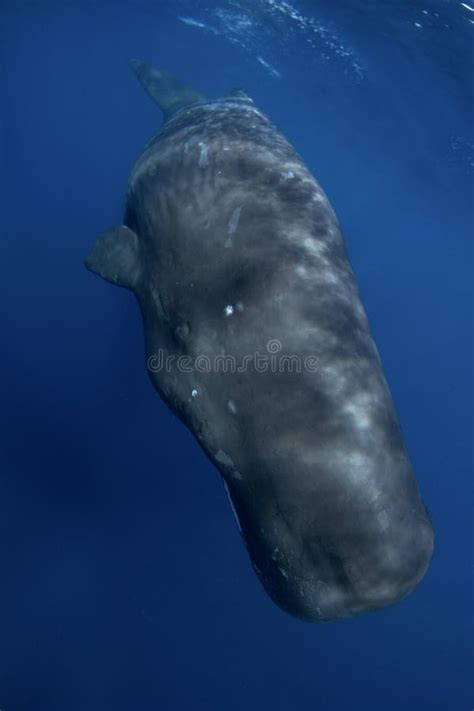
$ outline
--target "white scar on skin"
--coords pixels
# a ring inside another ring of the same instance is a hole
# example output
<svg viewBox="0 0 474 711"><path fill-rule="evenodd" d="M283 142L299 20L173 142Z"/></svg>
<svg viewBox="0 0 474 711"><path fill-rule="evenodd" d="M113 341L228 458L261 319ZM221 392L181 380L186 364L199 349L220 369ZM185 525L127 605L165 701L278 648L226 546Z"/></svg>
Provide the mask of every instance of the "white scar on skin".
<svg viewBox="0 0 474 711"><path fill-rule="evenodd" d="M228 234L231 235L235 233L238 227L242 208L242 206L238 206L233 212L228 224Z"/></svg>
<svg viewBox="0 0 474 711"><path fill-rule="evenodd" d="M202 168L206 168L209 164L208 155L208 149L207 145L203 142L199 142L200 152L199 162L199 166Z"/></svg>

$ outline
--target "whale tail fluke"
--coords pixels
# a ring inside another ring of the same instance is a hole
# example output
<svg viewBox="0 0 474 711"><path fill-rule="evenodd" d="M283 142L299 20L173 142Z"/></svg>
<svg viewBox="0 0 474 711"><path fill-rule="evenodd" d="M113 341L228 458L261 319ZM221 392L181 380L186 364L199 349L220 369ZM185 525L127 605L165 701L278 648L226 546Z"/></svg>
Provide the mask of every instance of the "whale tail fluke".
<svg viewBox="0 0 474 711"><path fill-rule="evenodd" d="M199 92L191 88L184 85L173 76L167 72L153 67L138 59L130 59L130 66L141 84L150 97L162 110L165 121L171 117L176 111L189 105L208 100L205 96Z"/></svg>

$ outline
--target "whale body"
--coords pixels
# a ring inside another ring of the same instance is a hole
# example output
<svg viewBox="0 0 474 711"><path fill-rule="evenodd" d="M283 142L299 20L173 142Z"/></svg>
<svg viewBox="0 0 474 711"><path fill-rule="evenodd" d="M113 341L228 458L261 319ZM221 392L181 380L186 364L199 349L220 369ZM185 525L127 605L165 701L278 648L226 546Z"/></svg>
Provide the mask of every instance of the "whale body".
<svg viewBox="0 0 474 711"><path fill-rule="evenodd" d="M336 217L323 190L293 148L243 91L236 91L222 99L210 100L164 72L132 59L132 67L148 94L161 108L165 118L160 132L149 142L133 168L128 187L123 224L101 235L84 262L88 268L112 283L134 291L143 317L148 371L156 391L194 434L223 479L239 529L255 572L271 598L285 611L306 621L336 620L389 606L407 595L425 574L433 551L433 531L404 446L401 431Z"/></svg>

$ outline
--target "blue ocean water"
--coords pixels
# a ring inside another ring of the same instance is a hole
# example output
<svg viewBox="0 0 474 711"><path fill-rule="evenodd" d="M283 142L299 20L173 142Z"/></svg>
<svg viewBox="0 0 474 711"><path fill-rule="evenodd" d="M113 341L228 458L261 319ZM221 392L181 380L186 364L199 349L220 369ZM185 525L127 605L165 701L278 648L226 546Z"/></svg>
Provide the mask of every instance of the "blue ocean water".
<svg viewBox="0 0 474 711"><path fill-rule="evenodd" d="M455 710L472 708L473 620L472 438L473 390L473 195L474 155L472 82L474 17L472 4L445 0L365 2L358 0L271 0L72 2L0 2L0 124L2 343L0 358L0 711L221 711ZM338 215L397 408L420 487L436 528L436 549L429 572L414 593L391 609L338 623L304 624L285 615L267 597L251 569L218 476L192 437L154 393L144 368L142 324L134 298L87 273L81 262L98 234L121 221L128 173L141 148L160 126L161 118L128 69L127 60L135 55L161 66L212 97L242 86L297 148L324 187Z"/></svg>

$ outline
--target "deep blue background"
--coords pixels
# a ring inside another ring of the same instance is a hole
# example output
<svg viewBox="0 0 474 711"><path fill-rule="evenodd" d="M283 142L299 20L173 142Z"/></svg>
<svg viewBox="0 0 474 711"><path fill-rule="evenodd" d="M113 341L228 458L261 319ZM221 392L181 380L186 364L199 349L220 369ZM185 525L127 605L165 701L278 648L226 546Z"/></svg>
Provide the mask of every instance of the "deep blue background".
<svg viewBox="0 0 474 711"><path fill-rule="evenodd" d="M473 165L471 52L474 14L456 2L297 2L303 23L282 3L245 0L239 2L12 2L0 1L1 318L0 391L0 703L1 711L166 710L378 711L470 709L472 705L472 399ZM389 610L336 624L308 625L286 616L272 604L253 574L218 477L187 430L169 412L151 388L144 368L141 321L132 295L91 276L80 263L98 233L121 221L128 171L141 148L159 126L160 117L126 67L129 56L140 56L164 67L213 97L242 85L296 146L325 188L339 216L421 488L436 529L436 551L427 577L410 597ZM342 58L308 22L314 18L351 51ZM178 15L209 23L211 31L178 20ZM282 74L279 79L255 59L259 54Z"/></svg>

